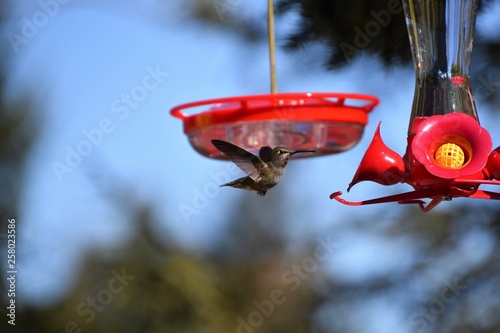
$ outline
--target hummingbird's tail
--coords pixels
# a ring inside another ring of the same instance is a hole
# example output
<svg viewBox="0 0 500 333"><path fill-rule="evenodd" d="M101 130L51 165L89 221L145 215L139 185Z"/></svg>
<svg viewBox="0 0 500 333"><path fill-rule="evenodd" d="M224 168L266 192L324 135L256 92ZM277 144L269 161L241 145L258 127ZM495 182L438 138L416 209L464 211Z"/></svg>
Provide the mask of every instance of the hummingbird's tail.
<svg viewBox="0 0 500 333"><path fill-rule="evenodd" d="M220 185L220 187L224 187L229 186L235 188L257 192L258 195L263 196L265 195L267 190L263 190L255 187L255 182L248 177L244 177L239 179Z"/></svg>
<svg viewBox="0 0 500 333"><path fill-rule="evenodd" d="M233 181L220 185L220 187L224 187L228 186L238 188L244 188L244 185L240 179Z"/></svg>

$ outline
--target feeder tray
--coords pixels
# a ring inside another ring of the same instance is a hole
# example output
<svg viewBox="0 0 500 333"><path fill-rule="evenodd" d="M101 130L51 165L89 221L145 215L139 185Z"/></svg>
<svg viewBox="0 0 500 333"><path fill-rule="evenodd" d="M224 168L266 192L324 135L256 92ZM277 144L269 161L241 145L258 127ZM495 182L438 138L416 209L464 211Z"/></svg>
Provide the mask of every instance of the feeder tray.
<svg viewBox="0 0 500 333"><path fill-rule="evenodd" d="M360 140L368 119L368 114L378 103L378 99L372 96L357 94L329 93L281 93L221 98L194 102L173 107L171 115L182 120L184 124L184 131L194 149L204 156L219 159L227 159L212 145L211 140L218 139L231 142L249 151L256 152L263 146L275 147L280 146L303 150L313 149L317 153L304 155L304 157L332 154L344 151L352 147ZM189 115L182 111L197 107L207 107L207 110L197 114Z"/></svg>

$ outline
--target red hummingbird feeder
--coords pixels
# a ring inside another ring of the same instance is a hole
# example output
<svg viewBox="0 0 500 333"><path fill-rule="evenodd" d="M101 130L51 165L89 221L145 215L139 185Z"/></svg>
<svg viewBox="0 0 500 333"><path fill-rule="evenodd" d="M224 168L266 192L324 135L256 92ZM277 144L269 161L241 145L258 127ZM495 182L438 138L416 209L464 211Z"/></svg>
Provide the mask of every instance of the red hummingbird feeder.
<svg viewBox="0 0 500 333"><path fill-rule="evenodd" d="M348 189L362 181L373 181L383 185L393 185L397 183L407 183L413 187L414 191L357 202L348 201L340 197L341 191L332 193L329 197L347 205L356 206L390 202L397 202L401 204L417 204L422 211L429 211L443 201L448 201L456 197L463 197L500 200L500 193L492 192L479 189L480 185L500 185L500 146L493 150L491 138L487 130L480 126L470 84L469 72L477 5L476 1L462 0L430 1L414 1L403 0L404 9L416 75L416 83L408 134L408 143L406 152L403 157L387 147L380 137L380 123ZM431 199L428 203L421 199Z"/></svg>
<svg viewBox="0 0 500 333"><path fill-rule="evenodd" d="M184 131L194 149L204 156L219 159L228 159L212 145L211 140L218 139L231 142L249 151L256 152L263 146L283 146L303 150L316 150L313 154L303 155L303 158L337 153L350 149L360 140L368 120L368 114L379 102L377 98L369 95L342 93L318 93L312 92L276 93L274 26L273 1L268 0L268 33L270 56L271 94L251 95L213 99L182 104L172 108L171 115L183 121ZM193 110L200 107L207 107L202 113L192 114Z"/></svg>
<svg viewBox="0 0 500 333"><path fill-rule="evenodd" d="M315 149L314 156L342 152L354 146L360 139L368 119L368 113L379 103L376 98L368 95L331 93L283 93L279 94L240 96L194 102L177 106L172 109L171 114L184 121L184 131L194 149L203 155L214 158L227 158L211 144L211 139L219 139L231 142L248 150L256 151L262 146L284 146L302 150ZM206 111L192 116L181 111L199 106L212 106Z"/></svg>

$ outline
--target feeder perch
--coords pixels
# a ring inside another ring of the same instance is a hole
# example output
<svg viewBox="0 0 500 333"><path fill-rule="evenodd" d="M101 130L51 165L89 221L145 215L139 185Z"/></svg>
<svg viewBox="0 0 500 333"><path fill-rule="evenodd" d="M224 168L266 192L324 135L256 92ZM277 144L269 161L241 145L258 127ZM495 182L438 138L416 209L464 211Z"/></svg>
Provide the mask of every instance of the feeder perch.
<svg viewBox="0 0 500 333"><path fill-rule="evenodd" d="M500 146L492 151L491 137L486 129L480 126L470 86L469 71L477 4L470 0L423 1L403 0L416 76L415 91L408 132L408 144L406 154L402 157L387 147L381 139L379 125L369 146L348 189L362 181L373 181L383 185L393 185L397 183L407 183L415 189L409 192L362 201L348 201L340 197L341 191L334 192L329 197L344 204L354 206L391 202L397 202L401 204L417 204L422 211L429 211L441 202L457 197L500 200L500 193L480 190L479 185L500 185ZM428 203L421 199L431 199Z"/></svg>

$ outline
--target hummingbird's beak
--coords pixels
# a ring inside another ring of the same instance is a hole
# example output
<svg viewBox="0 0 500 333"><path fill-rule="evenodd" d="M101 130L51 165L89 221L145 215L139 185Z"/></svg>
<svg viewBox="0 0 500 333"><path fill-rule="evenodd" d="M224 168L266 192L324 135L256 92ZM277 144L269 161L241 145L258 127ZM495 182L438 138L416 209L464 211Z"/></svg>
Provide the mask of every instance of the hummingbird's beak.
<svg viewBox="0 0 500 333"><path fill-rule="evenodd" d="M291 155L293 155L297 153L313 153L317 151L314 150L298 150L291 153Z"/></svg>

